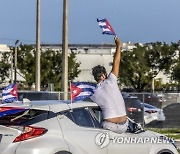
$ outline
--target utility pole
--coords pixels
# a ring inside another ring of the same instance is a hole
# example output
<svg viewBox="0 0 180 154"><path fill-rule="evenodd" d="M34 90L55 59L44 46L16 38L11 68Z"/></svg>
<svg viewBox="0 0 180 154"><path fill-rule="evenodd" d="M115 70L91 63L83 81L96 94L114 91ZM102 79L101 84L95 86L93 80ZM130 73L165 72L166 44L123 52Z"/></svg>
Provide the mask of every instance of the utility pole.
<svg viewBox="0 0 180 154"><path fill-rule="evenodd" d="M36 22L36 68L35 83L35 89L36 91L40 91L40 0L37 0L37 7Z"/></svg>
<svg viewBox="0 0 180 154"><path fill-rule="evenodd" d="M13 64L14 66L13 61L13 51L11 47L10 46L11 58L11 85L13 82Z"/></svg>
<svg viewBox="0 0 180 154"><path fill-rule="evenodd" d="M14 83L16 83L17 79L17 46L19 42L19 40L16 40L15 45L15 54L14 58L15 56L14 63Z"/></svg>
<svg viewBox="0 0 180 154"><path fill-rule="evenodd" d="M63 56L62 65L62 85L63 95L63 99L66 100L68 99L68 0L63 0L63 28L62 45L62 52Z"/></svg>
<svg viewBox="0 0 180 154"><path fill-rule="evenodd" d="M152 81L152 92L154 95L155 85L155 80L153 76Z"/></svg>

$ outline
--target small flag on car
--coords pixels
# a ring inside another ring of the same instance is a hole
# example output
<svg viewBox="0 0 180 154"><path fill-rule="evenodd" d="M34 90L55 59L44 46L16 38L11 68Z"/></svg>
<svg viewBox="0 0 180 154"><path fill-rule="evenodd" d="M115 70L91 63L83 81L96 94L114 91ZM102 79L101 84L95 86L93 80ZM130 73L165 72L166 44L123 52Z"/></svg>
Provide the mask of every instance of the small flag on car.
<svg viewBox="0 0 180 154"><path fill-rule="evenodd" d="M29 109L14 107L6 107L2 106L1 108L0 106L0 118L7 115L11 115L16 114L22 112L24 112Z"/></svg>
<svg viewBox="0 0 180 154"><path fill-rule="evenodd" d="M2 103L10 103L14 101L17 101L18 99L17 88L17 84L11 84L8 86L3 88L2 93Z"/></svg>
<svg viewBox="0 0 180 154"><path fill-rule="evenodd" d="M74 102L78 101L83 100L90 97L94 92L93 92L96 87L96 84L88 82L72 82L70 85L71 97L71 101Z"/></svg>
<svg viewBox="0 0 180 154"><path fill-rule="evenodd" d="M99 25L99 26L102 30L103 31L102 34L112 35L116 35L115 32L109 23L107 19L103 18L105 19L97 19L97 21Z"/></svg>

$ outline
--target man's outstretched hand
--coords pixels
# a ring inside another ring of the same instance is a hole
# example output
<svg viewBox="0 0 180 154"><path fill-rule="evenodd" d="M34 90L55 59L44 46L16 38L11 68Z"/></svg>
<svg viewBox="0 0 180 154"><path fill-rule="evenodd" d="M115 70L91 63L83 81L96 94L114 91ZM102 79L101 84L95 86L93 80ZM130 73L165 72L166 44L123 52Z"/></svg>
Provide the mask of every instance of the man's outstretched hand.
<svg viewBox="0 0 180 154"><path fill-rule="evenodd" d="M114 38L115 43L117 47L122 47L122 43L120 39L116 36Z"/></svg>

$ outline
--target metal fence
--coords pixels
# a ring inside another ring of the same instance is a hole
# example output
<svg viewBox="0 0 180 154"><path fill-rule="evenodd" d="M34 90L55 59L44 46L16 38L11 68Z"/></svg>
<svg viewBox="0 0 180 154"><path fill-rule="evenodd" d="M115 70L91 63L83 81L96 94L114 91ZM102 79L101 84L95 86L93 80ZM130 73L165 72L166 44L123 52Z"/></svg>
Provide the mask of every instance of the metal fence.
<svg viewBox="0 0 180 154"><path fill-rule="evenodd" d="M156 114L152 112L153 113L149 113L148 117L149 119L147 120L151 121L151 120L153 121L147 124L142 124L146 127L155 127L174 128L180 128L180 93L127 93L130 94L130 95L138 97L139 100L141 100L141 102L149 104L154 106L162 110L165 117L165 120L157 120L156 117L152 117L155 116L156 116ZM24 98L26 98L30 100L60 100L63 93L63 92L42 91L38 92L32 91L19 91L19 100L21 100ZM145 114L142 114L142 119L144 118L146 114L145 111L144 112Z"/></svg>
<svg viewBox="0 0 180 154"><path fill-rule="evenodd" d="M160 109L162 109L163 112L165 117L165 120L160 121L156 120L154 120L150 123L144 126L147 127L155 127L172 128L176 128L176 127L180 128L180 93L128 93L131 95L136 96L144 103L146 103L154 106ZM153 114L155 117L155 114L153 113L151 113L153 117ZM151 116L148 117L151 118Z"/></svg>

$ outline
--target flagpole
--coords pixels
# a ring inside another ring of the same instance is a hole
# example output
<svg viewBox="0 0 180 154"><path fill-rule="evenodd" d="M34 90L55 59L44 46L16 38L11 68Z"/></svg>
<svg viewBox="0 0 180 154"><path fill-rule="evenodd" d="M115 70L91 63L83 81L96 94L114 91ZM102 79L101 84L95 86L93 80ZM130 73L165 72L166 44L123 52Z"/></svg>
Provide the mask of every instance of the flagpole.
<svg viewBox="0 0 180 154"><path fill-rule="evenodd" d="M70 98L71 102L70 107L72 112L72 93L71 84L71 80L70 83Z"/></svg>

